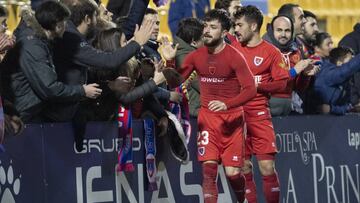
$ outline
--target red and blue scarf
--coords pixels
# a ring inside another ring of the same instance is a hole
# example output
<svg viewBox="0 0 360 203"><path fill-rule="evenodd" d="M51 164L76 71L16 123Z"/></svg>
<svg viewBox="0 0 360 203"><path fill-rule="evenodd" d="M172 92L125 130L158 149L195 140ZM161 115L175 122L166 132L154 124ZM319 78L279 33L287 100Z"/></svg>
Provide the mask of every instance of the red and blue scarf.
<svg viewBox="0 0 360 203"><path fill-rule="evenodd" d="M119 137L122 138L122 145L119 151L118 156L118 165L119 163L118 171L134 171L133 160L132 141L133 137L132 130L132 116L130 108L125 107L120 104L118 108L118 116L117 116L119 131Z"/></svg>

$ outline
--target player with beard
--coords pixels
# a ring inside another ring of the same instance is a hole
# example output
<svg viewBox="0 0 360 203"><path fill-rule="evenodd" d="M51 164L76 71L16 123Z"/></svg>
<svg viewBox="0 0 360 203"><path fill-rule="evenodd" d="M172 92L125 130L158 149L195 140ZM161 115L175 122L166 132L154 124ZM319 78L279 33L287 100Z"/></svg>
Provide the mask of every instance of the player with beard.
<svg viewBox="0 0 360 203"><path fill-rule="evenodd" d="M269 101L270 93L280 92L284 90L287 84L289 78L289 74L287 69L288 65L283 60L283 58L279 50L269 43L261 39L260 34L260 29L263 22L263 17L261 12L255 6L246 6L234 14L235 22L235 35L240 43L233 43L245 57L254 76L257 87L257 96L246 104L244 108L247 131L245 150L245 161L243 171L246 178L246 198L251 203L256 202L256 187L253 179L252 170L251 156L255 155L257 159L263 182L263 190L265 194L265 198L268 203L272 203L279 202L280 192L279 181L274 167L276 150L275 135L271 119L269 107Z"/></svg>
<svg viewBox="0 0 360 203"><path fill-rule="evenodd" d="M179 71L186 78L195 70L199 76L201 95L200 93L201 106L198 117L198 125L199 131L197 140L198 152L198 159L202 164L203 183L202 184L205 203L217 203L218 193L216 179L218 171L218 164L221 163L225 166L226 175L236 195L239 202L243 202L245 193L244 188L245 181L241 171L243 164L243 139L244 128L243 110L242 106L248 101L255 96L256 92L253 77L243 56L235 49L224 42L224 38L227 32L224 28L229 26L230 20L227 14L224 10L215 10L208 11L204 18L205 26L203 33L205 46L194 51L187 55ZM164 55L165 59L169 60L174 58L175 54L171 45L165 45L167 48Z"/></svg>

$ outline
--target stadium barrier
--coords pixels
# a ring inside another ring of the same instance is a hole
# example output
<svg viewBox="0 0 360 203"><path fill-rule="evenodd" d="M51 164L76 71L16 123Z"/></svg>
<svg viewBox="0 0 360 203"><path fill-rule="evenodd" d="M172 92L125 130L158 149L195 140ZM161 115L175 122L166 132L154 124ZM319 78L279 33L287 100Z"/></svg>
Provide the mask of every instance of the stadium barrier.
<svg viewBox="0 0 360 203"><path fill-rule="evenodd" d="M175 202L184 203L203 202L201 183L201 169L199 164L196 160L196 134L197 130L196 121L192 119L193 131L189 145L191 160L187 165L180 165L172 156L169 147L167 137L157 138L157 182L159 190L151 193L146 190L146 180L144 153L143 132L143 125L141 121L135 121L133 127L134 135L133 144L135 172L116 173L118 140L116 123L88 123L87 130L83 151L77 152L74 146L71 124L35 124L27 125L23 134L18 137L7 137L5 144L6 152L0 155L0 203L87 203L108 202L171 203ZM359 156L360 140L360 116L350 115L341 117L331 116L309 116L278 118L273 119L277 138L277 145L280 152L277 157L276 167L279 174L281 185L281 203L305 203L310 202L319 203L332 202L353 203L360 202ZM219 166L219 201L224 203L235 202L226 181L223 168ZM257 170L255 174L258 185L258 194L262 193L260 180ZM259 194L259 202L265 202L262 198Z"/></svg>

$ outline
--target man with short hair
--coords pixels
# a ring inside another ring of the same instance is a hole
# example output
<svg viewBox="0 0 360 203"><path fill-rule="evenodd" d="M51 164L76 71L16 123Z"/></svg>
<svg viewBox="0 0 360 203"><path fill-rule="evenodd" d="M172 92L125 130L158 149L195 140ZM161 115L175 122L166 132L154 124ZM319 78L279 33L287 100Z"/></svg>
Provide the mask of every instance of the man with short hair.
<svg viewBox="0 0 360 203"><path fill-rule="evenodd" d="M151 21L155 22L153 31L151 33L150 39L143 46L143 48L140 53L140 58L151 58L153 61L155 57L157 60L161 60L161 56L158 50L159 46L158 39L160 28L160 19L159 15L157 11L151 8L147 8L145 12L143 21Z"/></svg>
<svg viewBox="0 0 360 203"><path fill-rule="evenodd" d="M300 51L296 45L293 34L294 30L293 26L292 21L289 17L282 15L274 17L263 38L270 43L277 47L281 52L284 58L287 62L287 67L289 71L291 78L288 83L286 89L282 92L272 94L269 103L272 116L288 116L295 107L292 104L292 94L293 90L300 91L304 91L308 86L310 82L310 76L315 74L318 68L311 65L311 60L309 59L301 60L301 55Z"/></svg>
<svg viewBox="0 0 360 203"><path fill-rule="evenodd" d="M333 48L334 42L333 44L332 38L330 34L325 32L320 32L315 35L314 48L314 50L315 52L313 57L318 57L318 59L324 60L328 58L330 54L330 52Z"/></svg>
<svg viewBox="0 0 360 203"><path fill-rule="evenodd" d="M314 54L314 49L313 44L316 39L315 37L318 32L319 34L319 28L317 22L317 18L315 14L309 11L305 10L304 11L304 16L306 20L306 23L304 23L304 27L303 32L302 34L298 35L298 40L300 40L304 46L304 50L308 50L306 51L309 52L309 56L310 55Z"/></svg>
<svg viewBox="0 0 360 203"><path fill-rule="evenodd" d="M263 182L263 189L267 203L279 202L280 194L280 189L279 182L275 168L275 155L277 152L274 129L273 128L269 106L269 102L270 94L278 92L284 91L289 78L288 67L279 50L269 43L261 39L260 35L260 31L263 21L263 16L260 10L253 6L246 6L234 14L234 20L235 35L239 43L235 42L233 44L245 57L254 76L255 82L257 86L257 96L245 104L244 108L247 133L245 148L245 161L243 169L246 180L246 198L250 203L257 202L256 195L256 188L252 173L251 155L255 155L258 161L259 167Z"/></svg>
<svg viewBox="0 0 360 203"><path fill-rule="evenodd" d="M199 132L197 140L198 152L198 159L202 164L203 184L202 182L204 199L205 203L216 203L218 197L217 182L218 164L221 162L225 167L226 175L235 194L239 202L243 202L245 193L244 188L245 181L241 172L241 168L243 164L243 138L244 129L243 110L242 106L248 101L255 96L256 92L255 86L252 75L244 58L237 50L223 42L228 30L224 29L230 26L230 19L225 11L216 9L208 12L204 18L205 26L203 33L205 46L197 49L189 54L179 70L186 79L195 69L199 77L201 89L201 107L199 111L198 122ZM174 58L175 54L170 54L171 51L166 51L164 55L165 59L169 60ZM169 50L171 49L171 45L167 45Z"/></svg>
<svg viewBox="0 0 360 203"><path fill-rule="evenodd" d="M50 104L70 101L77 102L85 96L91 98L95 98L101 94L101 89L96 88L98 84L82 85L67 85L57 80L57 76L52 58L52 52L49 45L55 38L62 37L65 29L66 21L70 15L70 11L63 5L53 1L42 3L35 12L35 18L29 26L33 29L33 35L26 36L19 38L15 48L9 51L4 60L3 64L6 69L4 74L2 74L4 84L6 85L7 91L4 92L8 94L6 98L13 102L22 119L26 122L33 121L43 121L47 119L52 112L45 108Z"/></svg>

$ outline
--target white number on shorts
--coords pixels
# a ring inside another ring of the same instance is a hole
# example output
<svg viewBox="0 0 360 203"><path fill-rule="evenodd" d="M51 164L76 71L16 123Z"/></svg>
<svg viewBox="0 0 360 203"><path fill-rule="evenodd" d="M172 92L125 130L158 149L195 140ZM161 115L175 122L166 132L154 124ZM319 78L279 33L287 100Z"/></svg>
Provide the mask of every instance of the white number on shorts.
<svg viewBox="0 0 360 203"><path fill-rule="evenodd" d="M209 132L207 131L203 131L198 133L197 145L207 145L209 142Z"/></svg>

